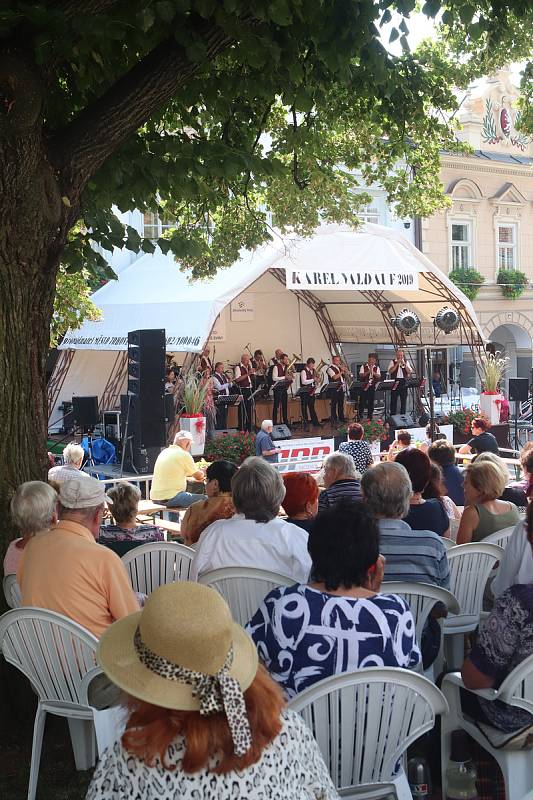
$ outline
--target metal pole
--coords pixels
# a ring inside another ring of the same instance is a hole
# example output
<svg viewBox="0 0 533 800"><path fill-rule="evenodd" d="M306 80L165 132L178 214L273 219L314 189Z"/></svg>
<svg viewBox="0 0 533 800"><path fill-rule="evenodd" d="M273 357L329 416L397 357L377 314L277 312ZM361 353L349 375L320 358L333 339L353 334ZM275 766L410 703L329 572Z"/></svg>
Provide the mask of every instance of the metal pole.
<svg viewBox="0 0 533 800"><path fill-rule="evenodd" d="M429 346L426 350L426 361L427 365L426 368L428 379L429 399L430 421L430 437L432 443L435 438L435 427L434 404L434 394L432 382L431 348Z"/></svg>

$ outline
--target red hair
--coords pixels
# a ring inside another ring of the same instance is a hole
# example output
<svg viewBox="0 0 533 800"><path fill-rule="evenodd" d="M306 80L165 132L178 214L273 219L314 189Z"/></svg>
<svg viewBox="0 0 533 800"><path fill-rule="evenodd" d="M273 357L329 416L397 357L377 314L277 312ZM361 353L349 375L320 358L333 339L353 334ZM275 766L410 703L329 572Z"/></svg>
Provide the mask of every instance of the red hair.
<svg viewBox="0 0 533 800"><path fill-rule="evenodd" d="M181 765L184 772L193 773L205 768L213 756L219 756L219 764L210 771L219 774L245 769L259 760L263 751L280 732L282 725L280 716L285 704L281 688L270 676L263 666L259 665L256 676L244 695L252 737L252 747L244 756L238 757L234 754L233 743L225 714L221 712L213 715L201 716L199 711L178 711L157 706L129 697L128 704L130 715L121 741L129 754L139 758L148 766L154 766L156 759L160 760L164 768L172 771L176 768L167 762L167 749L179 735L185 738L185 753Z"/></svg>
<svg viewBox="0 0 533 800"><path fill-rule="evenodd" d="M301 472L290 472L282 475L286 490L285 498L282 502L283 508L288 516L292 517L305 511L305 507L308 502L315 502L318 496L319 491L317 481L310 474Z"/></svg>
<svg viewBox="0 0 533 800"><path fill-rule="evenodd" d="M483 431L487 431L491 427L488 420L480 417L472 419L471 425Z"/></svg>

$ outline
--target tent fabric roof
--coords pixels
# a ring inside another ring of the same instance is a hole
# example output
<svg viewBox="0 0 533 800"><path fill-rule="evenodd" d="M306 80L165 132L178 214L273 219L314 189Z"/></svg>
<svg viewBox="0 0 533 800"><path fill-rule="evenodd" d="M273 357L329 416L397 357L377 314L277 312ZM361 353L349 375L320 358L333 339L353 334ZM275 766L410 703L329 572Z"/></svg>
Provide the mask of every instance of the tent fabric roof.
<svg viewBox="0 0 533 800"><path fill-rule="evenodd" d="M393 315L404 307L413 308L421 319L421 327L413 344L434 344L433 318L439 309L451 302L459 309L470 340L483 340L483 335L470 301L432 262L399 232L382 226L367 224L356 230L344 225L329 224L320 226L310 238L275 235L273 240L252 252L243 251L238 261L209 280L192 281L170 255L166 256L158 250L152 255L144 255L122 272L117 280L108 283L92 296L103 315L102 321L84 323L80 330L67 333L60 347L64 349L127 350L127 331L145 328L166 328L168 351L200 352L208 338L217 317L226 306L271 270L326 270L332 274L366 269L393 272L403 269L418 273L419 286L417 290L381 291L380 300L390 303ZM382 312L367 294L354 289L323 290L312 288L312 295L325 306L341 341L390 342L390 335L384 322ZM452 334L443 344L455 344L461 339Z"/></svg>

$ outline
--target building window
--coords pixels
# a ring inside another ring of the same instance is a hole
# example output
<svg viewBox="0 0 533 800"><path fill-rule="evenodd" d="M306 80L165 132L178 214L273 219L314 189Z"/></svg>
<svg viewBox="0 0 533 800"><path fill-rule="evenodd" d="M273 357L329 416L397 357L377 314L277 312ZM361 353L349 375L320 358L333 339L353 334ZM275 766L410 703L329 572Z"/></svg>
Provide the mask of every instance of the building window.
<svg viewBox="0 0 533 800"><path fill-rule="evenodd" d="M517 237L515 224L498 224L498 269L516 269L517 264L516 251L516 245Z"/></svg>
<svg viewBox="0 0 533 800"><path fill-rule="evenodd" d="M361 207L358 212L358 217L362 223L367 223L380 224L380 219L379 210L377 206L372 204L368 204Z"/></svg>
<svg viewBox="0 0 533 800"><path fill-rule="evenodd" d="M143 220L143 237L152 240L157 240L162 234L166 230L174 225L174 221L167 217L160 218L157 212L145 212Z"/></svg>
<svg viewBox="0 0 533 800"><path fill-rule="evenodd" d="M451 245L452 269L466 268L472 266L472 227L470 222L462 222L452 222L451 229Z"/></svg>

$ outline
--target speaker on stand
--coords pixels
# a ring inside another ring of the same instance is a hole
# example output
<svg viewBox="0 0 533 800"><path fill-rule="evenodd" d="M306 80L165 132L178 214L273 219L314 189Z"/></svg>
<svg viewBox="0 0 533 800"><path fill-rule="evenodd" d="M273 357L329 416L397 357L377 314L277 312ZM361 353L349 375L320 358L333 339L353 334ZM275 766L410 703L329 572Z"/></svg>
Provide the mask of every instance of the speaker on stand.
<svg viewBox="0 0 533 800"><path fill-rule="evenodd" d="M529 400L529 382L527 378L509 378L509 391L508 396L509 402L514 402L514 440L513 445L514 449L518 451L521 447L518 434L518 420L520 403Z"/></svg>
<svg viewBox="0 0 533 800"><path fill-rule="evenodd" d="M125 465L137 473L146 474L152 472L157 457L166 444L165 373L165 360L166 338L164 329L148 329L128 332L128 393L126 399L121 400L121 424L123 428L122 469Z"/></svg>

